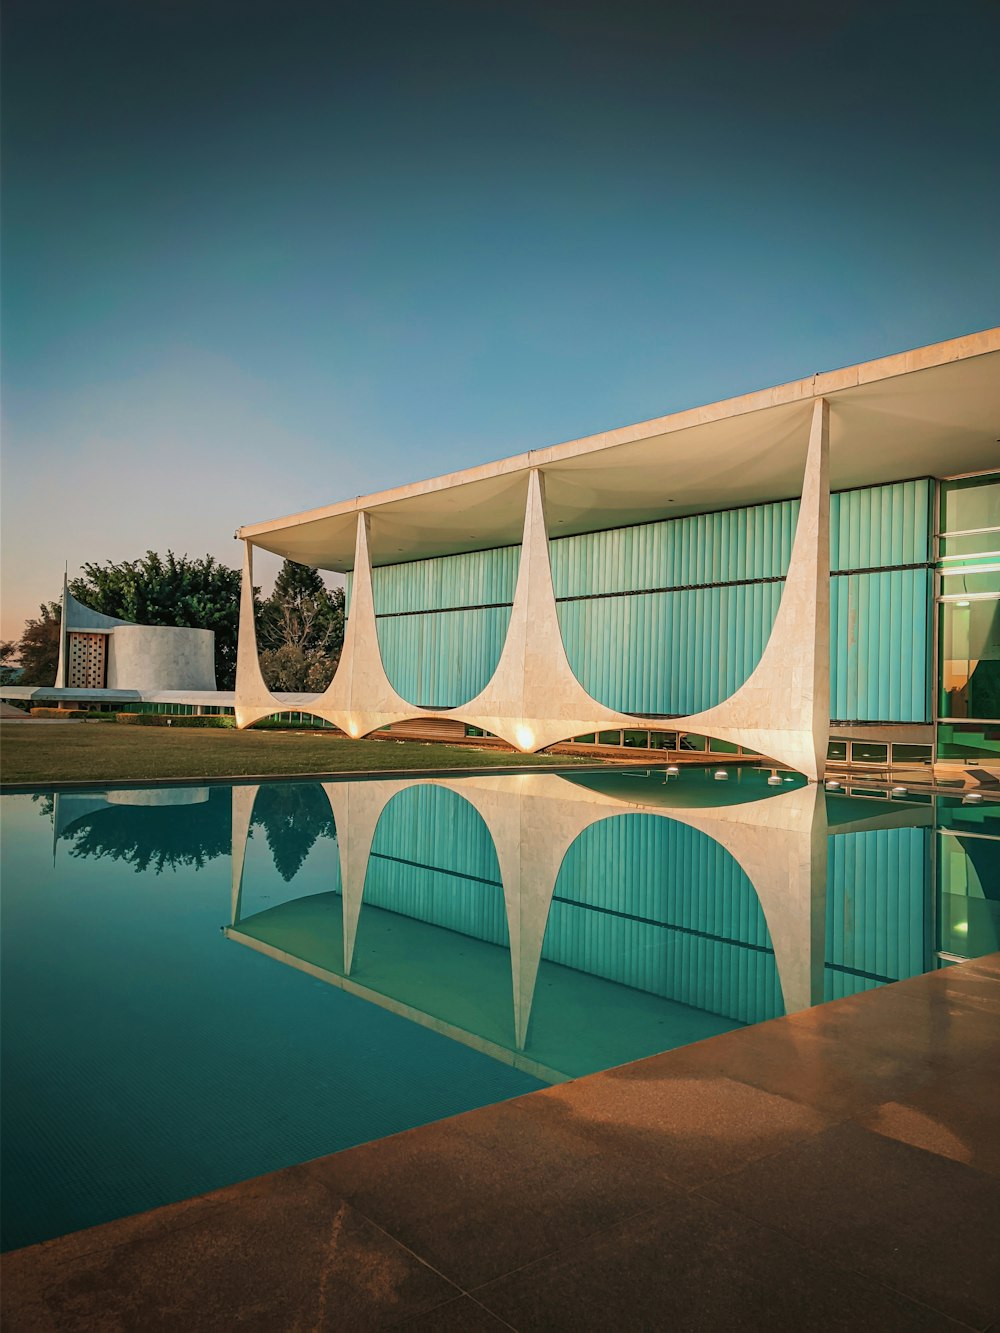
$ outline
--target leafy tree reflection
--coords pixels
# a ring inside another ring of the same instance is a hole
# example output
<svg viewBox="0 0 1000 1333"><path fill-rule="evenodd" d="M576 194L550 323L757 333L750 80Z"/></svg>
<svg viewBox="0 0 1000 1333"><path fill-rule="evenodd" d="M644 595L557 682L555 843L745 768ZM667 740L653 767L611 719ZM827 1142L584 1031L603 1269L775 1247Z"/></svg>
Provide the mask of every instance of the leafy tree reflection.
<svg viewBox="0 0 1000 1333"><path fill-rule="evenodd" d="M158 874L164 870L185 867L201 868L216 857L229 855L231 850L231 801L229 789L225 787L208 788L208 800L181 806L130 806L126 804L113 804L83 816L66 827L61 836L71 842L70 855L75 858L104 857L130 865L138 874L152 868Z"/></svg>
<svg viewBox="0 0 1000 1333"><path fill-rule="evenodd" d="M251 827L262 827L277 870L285 882L290 882L304 863L318 838L335 838L335 829L329 802L321 785L317 783L269 783L261 787L256 799Z"/></svg>
<svg viewBox="0 0 1000 1333"><path fill-rule="evenodd" d="M207 799L185 804L161 806L129 803L121 798L87 811L61 828L58 837L71 845L69 853L73 858L104 857L130 865L138 873L185 867L201 868L211 860L231 854L231 792L228 786L207 787ZM285 882L290 882L301 868L319 837L335 839L334 822L327 797L319 783L271 783L262 785L256 799L250 833L262 829L276 869ZM56 813L51 794L35 794L40 815L54 817Z"/></svg>

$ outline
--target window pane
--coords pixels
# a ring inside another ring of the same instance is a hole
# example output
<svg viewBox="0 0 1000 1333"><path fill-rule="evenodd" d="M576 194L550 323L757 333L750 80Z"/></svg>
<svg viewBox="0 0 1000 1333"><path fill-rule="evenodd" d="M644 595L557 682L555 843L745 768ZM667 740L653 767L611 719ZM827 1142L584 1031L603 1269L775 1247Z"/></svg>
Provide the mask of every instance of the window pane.
<svg viewBox="0 0 1000 1333"><path fill-rule="evenodd" d="M893 744L892 749L893 763L927 763L931 762L932 747L928 745L902 744Z"/></svg>
<svg viewBox="0 0 1000 1333"><path fill-rule="evenodd" d="M738 746L734 743L717 738L710 738L709 743L710 751L714 753L731 754L736 754L738 751Z"/></svg>
<svg viewBox="0 0 1000 1333"><path fill-rule="evenodd" d="M1000 550L1000 530L990 530L978 533L971 533L942 539L940 552L942 556L969 556Z"/></svg>
<svg viewBox="0 0 1000 1333"><path fill-rule="evenodd" d="M677 737L676 733L655 732L650 732L650 744L651 748L668 749L677 749Z"/></svg>
<svg viewBox="0 0 1000 1333"><path fill-rule="evenodd" d="M599 743L603 745L616 746L621 745L621 735L620 731L603 731L599 733Z"/></svg>
<svg viewBox="0 0 1000 1333"><path fill-rule="evenodd" d="M595 744L595 733L573 737L574 743L585 744Z"/></svg>
<svg viewBox="0 0 1000 1333"><path fill-rule="evenodd" d="M846 761L847 757L847 741L830 741L828 746L827 759L834 760Z"/></svg>
<svg viewBox="0 0 1000 1333"><path fill-rule="evenodd" d="M1000 473L985 477L965 479L942 483L942 515L941 532L950 532L989 527L1000 527Z"/></svg>
<svg viewBox="0 0 1000 1333"><path fill-rule="evenodd" d="M949 597L964 594L1000 594L1000 569L972 570L964 567L961 571L950 572L946 567L942 569L941 595Z"/></svg>
<svg viewBox="0 0 1000 1333"><path fill-rule="evenodd" d="M861 742L855 741L850 744L852 761L858 763L886 763L888 756L888 744Z"/></svg>
<svg viewBox="0 0 1000 1333"><path fill-rule="evenodd" d="M969 718L1000 719L1000 601L971 601L967 606L948 602L941 604L941 679L940 716L947 718Z"/></svg>
<svg viewBox="0 0 1000 1333"><path fill-rule="evenodd" d="M966 726L945 724L938 727L938 759L962 759L986 761L995 760L1000 754L1000 725L971 724Z"/></svg>
<svg viewBox="0 0 1000 1333"><path fill-rule="evenodd" d="M691 733L683 733L680 738L680 749L704 752L706 747L706 737Z"/></svg>
<svg viewBox="0 0 1000 1333"><path fill-rule="evenodd" d="M630 748L648 748L648 732L636 730L625 730L623 734L623 745Z"/></svg>

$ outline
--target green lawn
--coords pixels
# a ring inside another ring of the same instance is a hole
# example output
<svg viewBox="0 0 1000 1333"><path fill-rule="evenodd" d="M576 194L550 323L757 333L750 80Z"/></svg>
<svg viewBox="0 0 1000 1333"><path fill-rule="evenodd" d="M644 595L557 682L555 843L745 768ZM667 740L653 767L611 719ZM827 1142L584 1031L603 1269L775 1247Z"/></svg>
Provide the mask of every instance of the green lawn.
<svg viewBox="0 0 1000 1333"><path fill-rule="evenodd" d="M563 767L588 760L575 756L525 755L510 752L407 741L354 741L317 732L282 732L153 728L82 722L69 724L0 724L0 782L41 784L53 781L116 781L314 773L369 772L400 770L522 767L536 765Z"/></svg>

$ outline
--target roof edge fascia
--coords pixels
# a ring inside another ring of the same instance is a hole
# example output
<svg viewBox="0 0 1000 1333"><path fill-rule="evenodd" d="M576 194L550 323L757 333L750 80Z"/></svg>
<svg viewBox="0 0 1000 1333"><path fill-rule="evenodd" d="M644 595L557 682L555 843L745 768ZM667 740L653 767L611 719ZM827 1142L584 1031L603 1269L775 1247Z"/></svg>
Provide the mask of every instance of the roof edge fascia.
<svg viewBox="0 0 1000 1333"><path fill-rule="evenodd" d="M233 536L245 540L329 518L354 513L480 481L519 473L534 467L543 467L645 438L679 432L697 426L777 407L805 403L817 397L831 397L854 388L1000 351L1000 325L985 330L830 371L817 372L805 378L557 444L531 450L488 463L273 519L241 526Z"/></svg>

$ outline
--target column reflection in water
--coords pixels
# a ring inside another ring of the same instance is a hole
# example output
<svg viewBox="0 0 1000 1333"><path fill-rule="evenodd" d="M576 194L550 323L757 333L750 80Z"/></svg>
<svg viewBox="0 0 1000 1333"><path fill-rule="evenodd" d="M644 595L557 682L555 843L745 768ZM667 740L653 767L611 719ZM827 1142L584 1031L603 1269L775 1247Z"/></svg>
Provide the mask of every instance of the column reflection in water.
<svg viewBox="0 0 1000 1333"><path fill-rule="evenodd" d="M312 784L313 799L324 793L338 845L326 855L327 883L258 910L246 902L243 867L246 838L262 795L253 787L233 788L233 912L228 937L550 1081L570 1078L935 966L927 849L932 805L853 800L795 781L773 793L761 773L745 773L724 789L693 779L667 784L661 772L567 778L549 774Z"/></svg>

